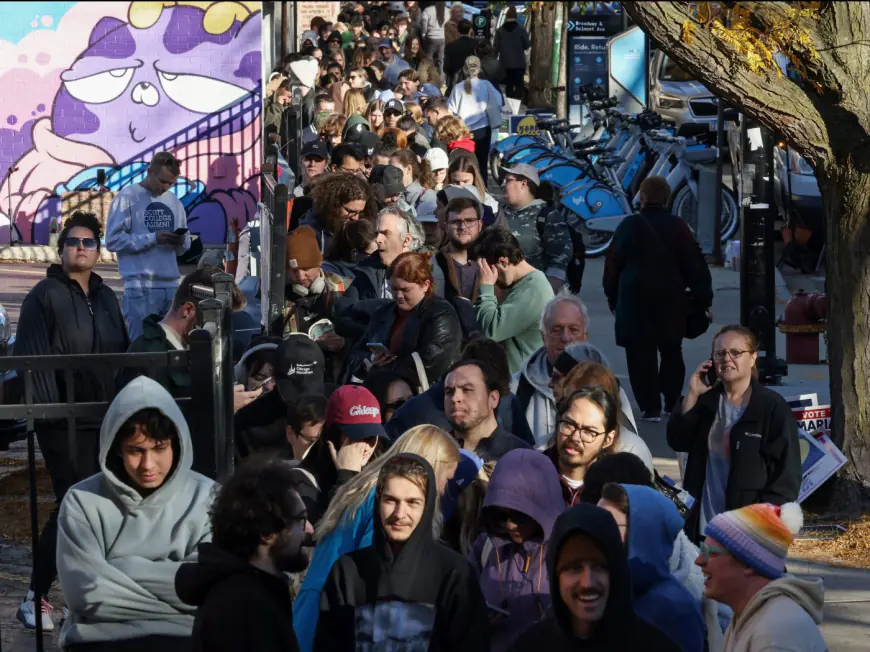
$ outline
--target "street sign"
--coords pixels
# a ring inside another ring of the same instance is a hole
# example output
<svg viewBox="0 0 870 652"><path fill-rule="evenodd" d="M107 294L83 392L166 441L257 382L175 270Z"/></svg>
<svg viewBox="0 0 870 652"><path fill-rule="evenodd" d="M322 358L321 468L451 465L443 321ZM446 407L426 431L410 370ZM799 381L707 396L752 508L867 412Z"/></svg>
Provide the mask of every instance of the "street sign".
<svg viewBox="0 0 870 652"><path fill-rule="evenodd" d="M481 39L486 37L486 30L489 21L488 16L483 13L479 13L474 16L473 21L474 32L475 38Z"/></svg>

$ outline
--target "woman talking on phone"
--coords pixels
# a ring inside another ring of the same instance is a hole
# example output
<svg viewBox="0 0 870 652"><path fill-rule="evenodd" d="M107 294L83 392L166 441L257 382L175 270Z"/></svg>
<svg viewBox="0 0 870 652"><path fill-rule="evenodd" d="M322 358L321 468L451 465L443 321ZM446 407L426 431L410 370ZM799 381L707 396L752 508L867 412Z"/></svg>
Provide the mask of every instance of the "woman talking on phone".
<svg viewBox="0 0 870 652"><path fill-rule="evenodd" d="M459 319L451 304L442 298L435 296L435 286L428 254L408 252L399 255L389 266L388 276L392 299L374 312L367 330L356 346L354 354L350 356L351 371L358 377L364 373L361 368L364 359L369 359L372 368L390 369L407 377L420 379L419 386L425 389L437 380L459 357L462 335Z"/></svg>
<svg viewBox="0 0 870 652"><path fill-rule="evenodd" d="M688 393L683 399L681 408L671 416L667 429L667 440L672 450L688 453L683 485L696 500L686 522L685 532L697 544L707 523L717 514L756 503L769 503L780 505L797 500L802 475L797 423L788 404L779 394L761 385L757 378L756 362L758 357L756 339L752 332L743 326L729 325L718 331L713 339L711 359L703 361L690 377Z"/></svg>

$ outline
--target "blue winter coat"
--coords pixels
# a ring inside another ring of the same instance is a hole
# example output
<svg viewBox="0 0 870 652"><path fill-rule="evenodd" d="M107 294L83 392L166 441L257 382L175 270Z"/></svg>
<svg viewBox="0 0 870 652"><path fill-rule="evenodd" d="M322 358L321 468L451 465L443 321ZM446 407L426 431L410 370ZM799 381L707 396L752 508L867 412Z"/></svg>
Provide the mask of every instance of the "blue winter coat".
<svg viewBox="0 0 870 652"><path fill-rule="evenodd" d="M699 604L688 591L670 572L669 561L672 554L674 541L685 524L673 502L652 488L633 485L620 485L627 491L629 506L628 531L629 564L633 589L635 613L645 621L655 626L681 646L684 652L701 652L704 648L705 628Z"/></svg>
<svg viewBox="0 0 870 652"><path fill-rule="evenodd" d="M336 528L316 544L315 551L300 591L293 604L293 621L300 652L312 652L319 616L321 591L334 564L343 555L372 545L374 516L375 490L372 489L367 499L354 515L344 515Z"/></svg>

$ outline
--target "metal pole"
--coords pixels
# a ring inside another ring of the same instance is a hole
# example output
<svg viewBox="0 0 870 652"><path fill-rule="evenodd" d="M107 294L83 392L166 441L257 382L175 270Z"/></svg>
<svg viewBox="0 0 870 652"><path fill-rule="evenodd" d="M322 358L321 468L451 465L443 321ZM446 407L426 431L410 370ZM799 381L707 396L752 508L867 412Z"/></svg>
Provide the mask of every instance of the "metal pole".
<svg viewBox="0 0 870 652"><path fill-rule="evenodd" d="M714 209L714 233L712 257L714 266L723 266L723 260L721 243L722 223L722 214L723 192L722 187L723 179L725 138L724 133L724 122L725 102L720 98L718 98L716 144L718 153L716 164L716 185L714 197L715 204Z"/></svg>
<svg viewBox="0 0 870 652"><path fill-rule="evenodd" d="M268 298L268 318L266 326L272 335L281 336L283 329L283 314L285 298L286 270L287 205L288 197L288 186L279 183L275 188L272 210L272 228L270 236L270 250L267 254L270 258L270 277Z"/></svg>
<svg viewBox="0 0 870 652"><path fill-rule="evenodd" d="M33 598L36 628L36 652L43 652L44 648L42 620L42 600L43 596L39 591L39 582L41 578L37 563L37 554L39 539L38 502L36 474L35 441L35 423L32 417L27 418L27 447L30 505L32 552L32 584L34 593ZM33 393L33 374L32 370L25 370L24 377L25 405L32 405L34 401Z"/></svg>

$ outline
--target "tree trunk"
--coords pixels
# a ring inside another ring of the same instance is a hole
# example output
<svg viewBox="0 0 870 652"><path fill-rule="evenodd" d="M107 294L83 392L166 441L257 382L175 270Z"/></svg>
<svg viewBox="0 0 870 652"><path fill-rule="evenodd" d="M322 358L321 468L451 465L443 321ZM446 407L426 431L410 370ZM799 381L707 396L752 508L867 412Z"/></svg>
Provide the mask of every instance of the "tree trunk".
<svg viewBox="0 0 870 652"><path fill-rule="evenodd" d="M542 108L552 108L551 88L551 75L552 55L554 42L555 2L537 2L532 12L530 29L531 49L529 72L529 92L527 102L527 107Z"/></svg>
<svg viewBox="0 0 870 652"><path fill-rule="evenodd" d="M867 79L870 75L870 61L861 49L850 44L865 42L870 32L870 2L826 2L817 18L804 21L808 40L815 45L817 57L803 59L808 77L803 84L765 69L760 73L751 71L742 56L706 29L697 27L688 41L685 37L685 25L695 20L688 2L623 2L624 10L670 57L712 91L781 136L812 164L824 203L826 219L829 370L831 392L833 437L850 462L839 476L852 506L870 496L870 291L870 157L867 146L870 141L870 104L867 100ZM742 2L752 13L755 26L771 27L792 5L784 2Z"/></svg>
<svg viewBox="0 0 870 652"><path fill-rule="evenodd" d="M868 168L866 163L855 165L853 160L846 160L827 177L817 174L826 212L827 268L826 287L829 303L828 327L829 367L832 401L833 439L851 462L844 469L842 477L848 481L846 488L852 499L858 487L870 488L870 380L870 322L870 228L867 217L870 212L870 174L858 171Z"/></svg>

